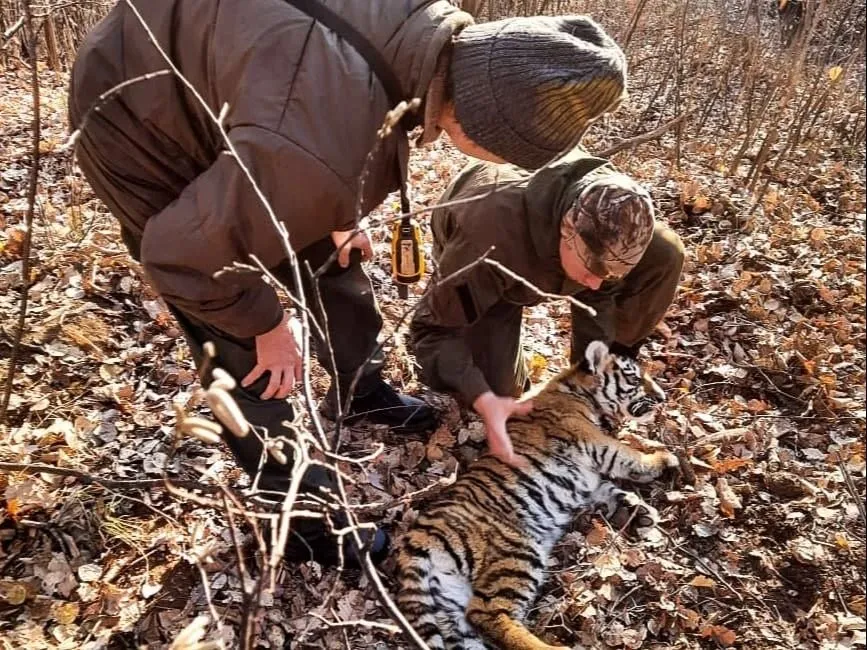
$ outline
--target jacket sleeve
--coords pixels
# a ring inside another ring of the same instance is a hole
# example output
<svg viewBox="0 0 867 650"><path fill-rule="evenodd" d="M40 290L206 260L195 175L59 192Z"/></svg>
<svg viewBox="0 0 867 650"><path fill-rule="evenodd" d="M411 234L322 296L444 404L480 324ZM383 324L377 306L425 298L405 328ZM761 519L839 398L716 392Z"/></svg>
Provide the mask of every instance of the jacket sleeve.
<svg viewBox="0 0 867 650"><path fill-rule="evenodd" d="M224 152L170 204L147 221L142 240L142 262L149 280L160 295L184 311L222 331L241 338L253 337L275 327L282 316L282 308L276 290L263 280L260 273L229 271L215 278L214 274L236 262L256 266L250 255L254 254L266 268L272 268L286 258L284 246L262 202L236 160ZM330 170L283 136L257 127L239 127L228 133L235 147L279 219L286 225L291 246L296 250L327 235L346 212L347 199L343 187Z"/></svg>
<svg viewBox="0 0 867 650"><path fill-rule="evenodd" d="M421 374L425 383L437 389L458 393L469 405L480 395L489 390L489 385L481 370L475 365L471 350L464 336L464 331L479 320L488 310L501 300L506 287L505 278L494 268L484 263L480 263L446 282L434 285L421 300L410 327L410 338L414 353L422 369ZM446 244L439 259L438 276L443 279L470 264L481 256L456 242Z"/></svg>

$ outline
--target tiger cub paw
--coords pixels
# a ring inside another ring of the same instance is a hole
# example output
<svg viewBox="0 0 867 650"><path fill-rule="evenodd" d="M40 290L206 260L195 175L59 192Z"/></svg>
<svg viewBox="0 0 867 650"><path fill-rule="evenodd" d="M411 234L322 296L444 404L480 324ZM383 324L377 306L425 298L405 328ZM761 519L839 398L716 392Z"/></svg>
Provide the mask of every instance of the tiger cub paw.
<svg viewBox="0 0 867 650"><path fill-rule="evenodd" d="M680 467L679 458L667 450L660 450L655 452L642 455L640 467L634 470L629 477L632 481L640 483L647 483L656 479L665 474L667 470Z"/></svg>
<svg viewBox="0 0 867 650"><path fill-rule="evenodd" d="M654 455L658 457L658 462L663 468L661 473L664 473L668 469L680 468L680 460L676 455L666 450L656 451Z"/></svg>
<svg viewBox="0 0 867 650"><path fill-rule="evenodd" d="M651 530L659 524L660 519L658 511L652 506L646 503L634 492L623 491L617 495L618 507L614 518L617 525L622 528L628 525L640 538L645 539Z"/></svg>

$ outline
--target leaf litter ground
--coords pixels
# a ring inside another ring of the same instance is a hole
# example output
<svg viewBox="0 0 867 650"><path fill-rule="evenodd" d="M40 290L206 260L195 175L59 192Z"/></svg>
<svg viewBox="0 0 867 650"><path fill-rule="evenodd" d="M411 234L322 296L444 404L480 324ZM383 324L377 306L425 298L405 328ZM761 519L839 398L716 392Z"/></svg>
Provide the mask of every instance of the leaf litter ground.
<svg viewBox="0 0 867 650"><path fill-rule="evenodd" d="M689 256L679 294L646 353L670 400L653 427L626 430L623 436L640 446L666 445L689 460L686 474L641 490L663 515L658 536L637 543L598 517L582 516L555 551L547 584L531 615L531 626L550 642L590 648L848 648L865 646L865 534L858 503L865 503L864 167L836 160L810 161L817 173L775 184L754 212L739 175L729 179L718 170L730 142L687 144L679 171L658 142L615 157L619 166L653 188L660 214L684 238ZM42 71L44 133L28 326L1 460L47 464L116 479L159 478L165 470L183 480L244 482L226 450L187 439L173 452L174 401L196 410L203 404L194 367L179 331L122 247L115 226L60 147L65 139L65 76ZM118 492L57 475L0 474L0 648L164 648L197 615L210 613L203 578L229 647L235 638L242 592L226 519L213 510L175 499L161 489ZM443 425L429 438L392 437L375 427L358 427L347 434L345 452L361 452L385 441L385 452L360 473L350 495L355 503L381 504L365 512L399 534L425 501L400 498L445 480L483 451L484 432L477 418L419 385L399 330L388 343L388 379L402 390L421 392L443 411ZM259 647L405 648L402 640L378 629L328 627L320 621L388 620L363 576L326 570L312 563L286 570L276 592L267 594ZM29 142L30 98L25 72L8 71L0 110L5 136L0 146L0 349L6 358L13 339L19 290ZM526 310L527 351L537 382L562 368L569 325L568 305L556 301ZM411 172L417 205L432 205L466 159L444 142L413 154ZM389 335L406 308L388 279L388 228L373 226L376 256L370 267ZM314 381L320 397L327 382L319 368ZM609 138L629 116L611 120ZM381 570L391 589L390 560ZM193 558L208 557L199 569Z"/></svg>

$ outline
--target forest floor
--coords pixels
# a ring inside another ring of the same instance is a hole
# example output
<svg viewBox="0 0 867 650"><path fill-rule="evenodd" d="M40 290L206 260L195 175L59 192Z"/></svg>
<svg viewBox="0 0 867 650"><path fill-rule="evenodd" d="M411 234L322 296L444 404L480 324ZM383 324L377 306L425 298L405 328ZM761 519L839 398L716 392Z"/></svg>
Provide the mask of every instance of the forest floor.
<svg viewBox="0 0 867 650"><path fill-rule="evenodd" d="M556 549L548 580L529 625L550 643L587 648L865 648L865 191L863 163L840 150L832 157L789 162L820 171L794 183L778 177L756 210L743 186L750 159L733 176L724 173L731 141L685 142L679 168L671 161L671 134L614 157L618 166L652 188L660 216L678 232L687 247L687 264L675 302L643 354L669 398L652 428L624 432L666 445L689 458L695 481L675 478L641 489L662 516L659 536L638 542L610 530L599 517L581 519ZM187 438L175 445L173 402L206 412L191 355L172 319L126 254L115 225L61 147L66 139L66 76L43 69L41 163L27 327L6 430L0 443L0 461L49 465L108 479L160 478L164 471L179 479L232 485L244 480L227 450ZM226 518L216 510L173 497L164 489L109 489L74 477L0 472L0 648L165 648L196 615L217 612L228 648L236 637L242 588ZM483 451L484 434L478 418L420 385L396 324L425 282L404 302L389 280L388 229L374 225L375 259L368 265L386 322L388 378L402 390L427 396L443 413L443 425L431 436L397 437L372 426L352 429L346 450L357 453L384 441L385 452L355 473L354 503L385 503L375 515L396 537L420 507L399 498L448 477ZM267 596L260 648L401 648L405 641L378 628L327 626L320 620L389 622L364 575L335 572L311 563L284 569L278 588ZM0 114L0 357L8 358L16 329L30 149L31 99L26 69L2 72ZM570 324L568 304L553 300L525 312L526 340L536 382L563 368ZM467 160L444 141L412 154L411 175L418 205L431 205ZM593 128L587 147L610 141L631 117L627 106L615 118ZM392 589L392 559L381 567L384 583ZM321 398L326 382L317 368L314 387ZM195 563L207 544L211 561Z"/></svg>

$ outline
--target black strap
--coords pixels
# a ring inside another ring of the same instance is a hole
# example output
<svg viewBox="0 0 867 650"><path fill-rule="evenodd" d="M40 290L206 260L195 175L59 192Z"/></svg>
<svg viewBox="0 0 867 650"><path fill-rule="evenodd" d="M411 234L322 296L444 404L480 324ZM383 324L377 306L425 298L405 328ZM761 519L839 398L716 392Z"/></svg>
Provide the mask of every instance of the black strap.
<svg viewBox="0 0 867 650"><path fill-rule="evenodd" d="M317 0L284 0L300 11L310 16L335 32L343 38L358 51L371 67L385 89L393 108L401 102L405 97L399 80L390 66L376 47L347 21L342 17Z"/></svg>
<svg viewBox="0 0 867 650"><path fill-rule="evenodd" d="M310 16L338 34L357 50L366 61L383 86L388 96L392 109L406 98L399 80L391 67L376 47L347 21L318 0L284 0L300 11ZM400 183L400 192L401 210L405 215L411 210L407 193L405 175L398 160L398 176ZM400 120L405 131L411 130L407 124L408 114Z"/></svg>

